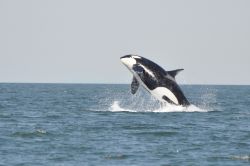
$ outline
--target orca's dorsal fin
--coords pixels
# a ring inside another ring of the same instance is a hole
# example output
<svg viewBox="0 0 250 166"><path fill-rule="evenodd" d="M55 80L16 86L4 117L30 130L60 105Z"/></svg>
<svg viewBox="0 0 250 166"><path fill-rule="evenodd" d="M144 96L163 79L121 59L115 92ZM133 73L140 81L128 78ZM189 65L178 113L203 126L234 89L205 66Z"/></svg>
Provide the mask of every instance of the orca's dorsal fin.
<svg viewBox="0 0 250 166"><path fill-rule="evenodd" d="M173 77L175 80L175 76L180 72L184 70L185 69L175 69L177 70L167 71L166 72L166 73Z"/></svg>
<svg viewBox="0 0 250 166"><path fill-rule="evenodd" d="M134 94L136 93L139 87L139 83L135 77L134 76L131 84L131 93Z"/></svg>

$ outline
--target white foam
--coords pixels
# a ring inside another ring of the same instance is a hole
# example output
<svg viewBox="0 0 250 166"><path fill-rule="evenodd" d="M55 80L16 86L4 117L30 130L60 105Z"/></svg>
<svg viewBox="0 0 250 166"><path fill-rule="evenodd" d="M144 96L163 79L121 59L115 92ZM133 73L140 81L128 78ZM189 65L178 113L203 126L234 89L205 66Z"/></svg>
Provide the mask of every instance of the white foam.
<svg viewBox="0 0 250 166"><path fill-rule="evenodd" d="M114 101L111 106L110 105L109 111L114 112L163 112L161 113L168 112L208 112L207 110L203 109L200 108L194 105L191 105L187 107L179 106L169 104L163 105L165 106L160 106L160 108L152 109L153 110L139 109L141 110L125 108L120 106L119 101Z"/></svg>
<svg viewBox="0 0 250 166"><path fill-rule="evenodd" d="M231 157L234 159L243 160L250 160L250 156L246 155L244 156L235 156Z"/></svg>
<svg viewBox="0 0 250 166"><path fill-rule="evenodd" d="M194 105L191 105L187 107L182 106L178 105L179 106L175 105L174 105L169 104L165 105L159 108L160 109L152 110L152 112L208 112L207 110L203 109L200 108Z"/></svg>
<svg viewBox="0 0 250 166"><path fill-rule="evenodd" d="M47 131L42 129L38 129L35 131L42 134L46 134L47 132Z"/></svg>

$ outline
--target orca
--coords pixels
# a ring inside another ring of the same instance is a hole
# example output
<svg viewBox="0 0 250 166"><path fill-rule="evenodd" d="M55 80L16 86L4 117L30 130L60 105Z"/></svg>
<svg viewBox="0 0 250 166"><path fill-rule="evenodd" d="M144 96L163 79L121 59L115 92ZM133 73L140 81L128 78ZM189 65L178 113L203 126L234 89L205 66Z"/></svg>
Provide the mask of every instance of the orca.
<svg viewBox="0 0 250 166"><path fill-rule="evenodd" d="M133 76L132 82L131 85L131 93L134 94L136 93L140 85L141 85L157 99L161 102L163 103L167 103L175 105L189 106L190 104L186 97L184 95L181 89L177 83L175 79L175 76L184 69L179 69L170 71L166 71L161 67L157 64L143 57L136 55L125 55L120 58L121 62L132 72Z"/></svg>

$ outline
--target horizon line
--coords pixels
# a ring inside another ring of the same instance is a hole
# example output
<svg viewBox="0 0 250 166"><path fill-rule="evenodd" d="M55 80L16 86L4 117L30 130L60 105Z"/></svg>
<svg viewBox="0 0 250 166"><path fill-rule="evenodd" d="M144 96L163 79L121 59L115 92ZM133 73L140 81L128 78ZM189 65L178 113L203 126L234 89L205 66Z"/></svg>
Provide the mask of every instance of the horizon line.
<svg viewBox="0 0 250 166"><path fill-rule="evenodd" d="M73 84L71 85L75 84L90 85L90 84L97 85L128 85L132 83L111 83L105 82L107 83L103 82L104 83L98 82L84 82L86 83L82 82L71 82L73 83L67 82L0 82L0 84ZM179 83L179 85L201 85L216 86L216 85L219 86L250 86L250 84L224 84L208 83Z"/></svg>

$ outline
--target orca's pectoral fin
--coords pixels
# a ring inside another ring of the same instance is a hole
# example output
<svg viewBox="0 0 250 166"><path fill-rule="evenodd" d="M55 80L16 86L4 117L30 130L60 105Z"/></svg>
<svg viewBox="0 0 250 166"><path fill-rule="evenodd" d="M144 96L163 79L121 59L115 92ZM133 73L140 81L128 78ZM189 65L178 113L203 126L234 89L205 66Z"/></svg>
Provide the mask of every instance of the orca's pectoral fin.
<svg viewBox="0 0 250 166"><path fill-rule="evenodd" d="M177 70L167 71L166 72L166 73L173 77L174 79L176 75L180 72L184 70L185 69L175 69Z"/></svg>
<svg viewBox="0 0 250 166"><path fill-rule="evenodd" d="M136 93L139 87L139 83L135 77L134 76L131 84L131 93L134 94Z"/></svg>

